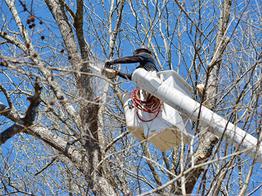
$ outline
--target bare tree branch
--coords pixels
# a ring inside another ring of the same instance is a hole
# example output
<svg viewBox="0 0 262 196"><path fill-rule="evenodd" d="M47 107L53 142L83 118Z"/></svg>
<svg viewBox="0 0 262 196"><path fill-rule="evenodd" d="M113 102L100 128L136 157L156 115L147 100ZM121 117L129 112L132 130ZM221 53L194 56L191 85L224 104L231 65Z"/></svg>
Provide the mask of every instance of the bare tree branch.
<svg viewBox="0 0 262 196"><path fill-rule="evenodd" d="M152 145L145 146L151 137L140 140L135 138L126 125L122 98L122 94L131 91L134 86L131 81L105 79L104 75L100 72L106 58L110 59L121 56L130 55L131 50L143 46L151 49L161 70L169 69L175 70L191 84L194 90L193 98L204 106L210 108L255 137L259 138L261 109L261 73L260 68L261 58L259 23L261 16L261 7L257 0L232 1L226 0L219 2L205 0L190 2L180 0L146 1L103 0L93 1L78 0L74 1L57 0L31 1L0 0L0 88L0 172L0 196L14 193L48 195L66 194L73 195L91 195L170 194L183 195L187 194L214 195L221 194L226 195L252 193L261 187L260 174L255 170L257 164L245 155L252 149L240 150L224 137L218 138L211 134L209 129L198 122L194 122L191 130L194 135L190 145L181 142L180 146L166 152L161 152ZM132 72L136 65L120 65L123 72Z"/></svg>
<svg viewBox="0 0 262 196"><path fill-rule="evenodd" d="M207 71L207 76L203 94L202 100L206 100L206 104L212 106L216 104L215 100L212 97L217 93L219 72L220 66L222 60L222 56L228 43L229 43L229 39L225 37L225 34L229 19L230 13L231 4L231 0L226 0L223 4L223 8L222 8L220 21L218 33L218 37L216 44L216 49L212 59L208 66ZM194 155L195 164L204 163L211 155L214 147L218 141L218 138L213 134L208 131L208 132L200 136L200 144L197 151ZM186 177L188 181L186 185L186 192L191 193L199 177L205 169L199 168L193 171L190 175ZM206 93L207 97L204 97ZM200 110L201 112L201 107Z"/></svg>
<svg viewBox="0 0 262 196"><path fill-rule="evenodd" d="M38 107L40 103L41 88L38 80L36 80L34 90L35 88L35 92L33 96L28 98L28 99L30 102L30 104L25 114L25 117L23 118L19 118L16 116L12 115L11 111L7 117L8 117L16 123L1 133L0 134L0 144L2 144L6 142L9 139L18 133L25 131L27 127L32 125L35 119L38 112Z"/></svg>

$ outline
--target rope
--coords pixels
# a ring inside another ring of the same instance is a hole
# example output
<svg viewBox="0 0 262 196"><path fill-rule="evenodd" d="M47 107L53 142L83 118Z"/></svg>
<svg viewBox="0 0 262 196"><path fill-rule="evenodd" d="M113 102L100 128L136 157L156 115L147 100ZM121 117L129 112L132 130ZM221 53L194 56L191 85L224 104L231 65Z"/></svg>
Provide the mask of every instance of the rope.
<svg viewBox="0 0 262 196"><path fill-rule="evenodd" d="M140 90L138 89L134 89L131 94L131 98L134 106L136 110L136 113L139 119L143 122L149 122L155 119L158 115L161 110L161 103L159 99L151 95L148 96L145 101L141 100L140 96L139 95ZM155 116L153 118L149 119L144 119L138 114L138 110L140 110L144 112L151 113L155 114Z"/></svg>

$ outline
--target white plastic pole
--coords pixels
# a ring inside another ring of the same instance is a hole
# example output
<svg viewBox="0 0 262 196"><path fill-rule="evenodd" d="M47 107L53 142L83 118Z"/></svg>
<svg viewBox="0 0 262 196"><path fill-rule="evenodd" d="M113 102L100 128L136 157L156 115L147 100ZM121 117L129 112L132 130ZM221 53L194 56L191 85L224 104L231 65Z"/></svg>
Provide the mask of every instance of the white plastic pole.
<svg viewBox="0 0 262 196"><path fill-rule="evenodd" d="M132 80L136 83L138 87L145 90L179 111L185 114L193 120L197 120L199 114L200 104L194 100L180 92L180 91L176 89L163 84L161 80L145 70L140 68L140 69L135 70L132 76ZM201 111L200 115L199 120L202 126L206 126L211 127L212 132L216 135L221 136L223 133L236 144L241 146L241 149L249 149L253 157L257 152L257 161L262 162L262 146L260 145L257 150L258 141L256 138L246 132L215 113L209 109L201 105Z"/></svg>

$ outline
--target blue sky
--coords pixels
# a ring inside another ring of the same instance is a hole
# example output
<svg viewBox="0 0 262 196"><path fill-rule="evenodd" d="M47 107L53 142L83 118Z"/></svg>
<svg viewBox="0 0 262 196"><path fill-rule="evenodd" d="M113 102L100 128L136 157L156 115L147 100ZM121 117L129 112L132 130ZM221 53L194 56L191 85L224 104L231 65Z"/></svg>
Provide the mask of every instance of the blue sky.
<svg viewBox="0 0 262 196"><path fill-rule="evenodd" d="M59 53L64 47L58 28L54 22L51 15L42 1L34 1L33 8L33 14L37 16L36 22L37 28L34 30L29 30L29 33L37 50L42 58L51 66L68 66L66 51L64 54ZM180 60L180 65L179 62L179 52L176 51L179 44L179 40L176 36L170 43L171 45L173 69L178 70L182 77L187 78L189 84L193 85L195 81L194 74L192 74L193 79L188 79L188 68L190 65L192 58L192 53L190 53L195 36L195 28L192 26L192 32L187 34L183 34L181 41L185 58ZM125 6L124 22L121 26L122 30L120 33L121 40L119 40L120 53L114 56L131 55L134 49L141 46L140 39L137 35L137 32L131 30L130 26L135 25L135 21L130 12L128 6ZM101 45L98 40L92 37L94 26L99 30L106 28L107 24L102 24L100 17L94 17L93 24L85 25L84 27L87 41L93 49L93 51L102 62L108 58L103 52ZM5 156L12 150L11 160L15 158L22 159L26 162L27 160L25 154L20 154L18 157L13 146L17 142L24 139L26 143L32 141L36 142L31 146L39 147L35 149L41 156L42 150L42 145L38 145L38 141L34 141L31 137L24 136L17 136L9 140L8 142L1 146L3 155ZM173 2L168 5L175 10L169 16L170 18L169 29L178 28L182 29L184 28L191 29L190 22L186 25L177 26L176 22L171 19L179 16L179 12L177 6L176 7ZM157 51L164 69L169 69L167 62L166 56L164 56L164 45L159 33L154 41L154 42L159 44L160 47L156 48ZM12 30L17 31L16 25L12 19L9 11L4 2L5 1L1 1L1 14L7 18L7 22L12 29ZM254 187L261 183L259 171L261 171L260 165L258 163L255 167L252 182L249 186ZM26 96L13 96L13 99L17 98L17 102L21 102L24 103L15 105L24 112L29 103L26 99ZM32 85L29 83L23 83L11 73L7 71L7 72L17 84L19 84L21 88L28 91L32 90ZM218 9L212 9L210 8L203 11L203 20L207 19L218 13ZM212 29L214 24L218 22L216 19L210 23L205 23L201 28L207 35ZM100 4L97 3L92 9L86 11L87 13L96 14L100 14L104 17L101 13L103 9ZM215 39L213 39L211 44L207 50L211 50L205 54L202 54L204 60L210 60L212 54L212 50L215 44ZM107 44L108 39L107 30L105 29L102 31L98 31L98 34L101 39L103 44ZM30 14L22 12L22 8L17 2L20 12L19 12L23 22L25 23L29 15ZM8 79L0 73L0 82L10 89L13 87L8 86ZM123 66L122 69L130 72L135 68L135 64L131 66ZM5 47L1 46L0 54L8 55L10 54ZM235 12L239 12L243 10L244 4L239 3ZM131 83L124 83L122 88L129 90L130 88ZM6 100L2 93L0 93L0 101L6 104ZM11 125L11 122L6 124L1 125L1 131ZM202 38L203 43L202 44L203 47L207 46L210 40L205 40ZM254 19L258 18L251 11L250 15L250 19ZM150 9L150 14L154 14L154 8L153 5ZM232 24L232 28L229 29L230 33L236 24L236 20ZM141 21L143 25L148 25L148 23L142 19ZM252 1L251 3L256 9L256 1ZM108 10L108 0L105 4L105 9ZM192 18L196 19L198 15L191 14ZM0 18L0 27L5 22ZM234 46L237 46L237 41L233 39ZM45 36L45 40L40 40L40 36ZM155 156L159 157L160 155L159 151L157 151ZM43 190L47 190L47 187L38 187ZM261 35L254 35L259 39L261 40ZM237 64L232 64L233 69L237 67ZM231 80L227 81L227 78L222 78L230 84ZM43 25L39 24L40 20L44 21ZM47 47L50 44L52 45L52 50ZM24 175L22 168L20 169L21 175ZM233 99L229 95L226 99ZM58 55L55 59L51 56ZM187 6L193 6L188 2ZM19 57L19 51L15 54ZM237 177L237 173L233 172L233 174ZM204 74L203 69L200 75ZM26 1L29 5L31 1ZM144 159L141 164L145 164ZM241 33L237 30L236 34ZM142 41L144 36L141 34ZM147 39L144 44L147 45ZM109 51L106 45L107 53ZM129 30L130 34L126 35ZM140 170L141 173L146 171ZM88 21L88 17L84 18ZM215 30L212 34L216 34ZM226 62L230 62L228 58ZM256 195L260 195L258 191Z"/></svg>

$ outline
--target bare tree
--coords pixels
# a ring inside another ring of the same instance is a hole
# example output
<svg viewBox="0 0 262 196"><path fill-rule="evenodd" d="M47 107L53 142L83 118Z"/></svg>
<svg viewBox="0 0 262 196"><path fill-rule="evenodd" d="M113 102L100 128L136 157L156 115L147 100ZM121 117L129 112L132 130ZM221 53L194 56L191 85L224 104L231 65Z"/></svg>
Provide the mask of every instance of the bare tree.
<svg viewBox="0 0 262 196"><path fill-rule="evenodd" d="M176 70L195 89L194 98L205 106L222 115L257 138L261 140L261 2L257 0L234 1L226 0L220 2L208 1L131 1L117 0L105 1L61 0L29 1L1 0L0 39L0 101L1 121L0 142L1 146L0 183L0 194L60 194L78 195L95 194L99 195L174 194L178 195L193 194L209 195L256 194L261 188L261 173L255 157L247 157L248 151L241 149L241 144L236 146L224 136L218 137L212 134L208 127L202 127L199 122L194 122L192 129L194 137L190 145L181 145L166 152L162 152L146 141L138 141L127 131L123 110L121 94L131 89L132 83L121 79L110 80L101 75L97 68L101 69L106 60L131 53L136 48L143 46L152 49L160 68ZM203 93L198 95L196 85L203 83ZM121 69L130 72L133 67L122 67Z"/></svg>

